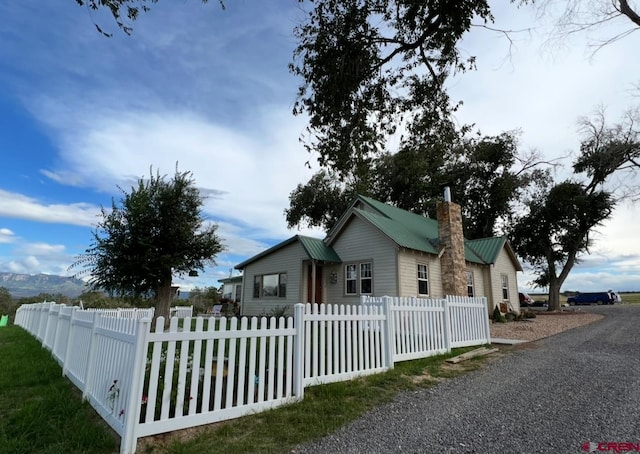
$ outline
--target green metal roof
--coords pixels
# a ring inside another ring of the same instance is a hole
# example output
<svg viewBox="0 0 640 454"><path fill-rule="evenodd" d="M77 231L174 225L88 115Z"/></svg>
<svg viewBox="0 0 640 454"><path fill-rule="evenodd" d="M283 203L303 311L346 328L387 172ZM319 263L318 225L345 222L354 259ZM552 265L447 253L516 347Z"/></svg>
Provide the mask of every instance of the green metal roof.
<svg viewBox="0 0 640 454"><path fill-rule="evenodd" d="M335 263L341 263L341 259L334 250L323 242L323 240L300 235L296 235L283 241L235 266L236 269L241 269L253 262L282 248L294 242L299 241L310 259L319 261Z"/></svg>
<svg viewBox="0 0 640 454"><path fill-rule="evenodd" d="M411 223L404 224L395 219L390 218L356 208L354 211L367 220L400 246L433 254L438 254L436 247L422 231L426 231L430 227L428 222L423 222L423 230L420 229L420 223L413 219ZM421 218L425 221L436 222L427 218Z"/></svg>
<svg viewBox="0 0 640 454"><path fill-rule="evenodd" d="M348 216L353 215L358 216L368 222L401 247L431 254L438 254L439 244L438 222L436 220L395 207L364 196L358 196L350 208L331 231L324 240L300 235L296 235L235 266L239 269L298 240L309 258L317 261L331 263L342 263L341 259L332 247L328 244L348 222ZM516 264L518 269L522 270L518 260L505 237L493 237L475 240L465 240L465 258L468 262L482 264L491 264L495 262L502 248L506 246L508 252ZM359 208L362 204L366 205L367 209Z"/></svg>
<svg viewBox="0 0 640 454"><path fill-rule="evenodd" d="M342 261L335 251L322 240L315 238L298 235L298 239L305 250L311 259L318 261L334 263L341 263Z"/></svg>
<svg viewBox="0 0 640 454"><path fill-rule="evenodd" d="M493 237L467 241L466 242L467 249L470 249L486 263L491 264L495 263L501 250L506 247L508 252L516 264L516 269L522 272L522 267L520 263L505 236L501 236L499 237Z"/></svg>
<svg viewBox="0 0 640 454"><path fill-rule="evenodd" d="M373 211L354 208L354 212L367 220L397 244L402 247L438 255L439 243L438 221L436 220L386 204L365 196L358 196L359 200L369 206ZM472 263L487 264L494 263L506 240L503 236L476 240L465 240L465 260Z"/></svg>
<svg viewBox="0 0 640 454"><path fill-rule="evenodd" d="M491 237L481 239L466 241L467 246L473 250L478 256L483 258L486 263L495 263L498 256L506 241L504 237Z"/></svg>
<svg viewBox="0 0 640 454"><path fill-rule="evenodd" d="M429 238L438 238L438 229L437 220L386 204L365 196L359 196L360 199L366 203L372 208L378 211L384 216L403 226L414 235L425 236Z"/></svg>

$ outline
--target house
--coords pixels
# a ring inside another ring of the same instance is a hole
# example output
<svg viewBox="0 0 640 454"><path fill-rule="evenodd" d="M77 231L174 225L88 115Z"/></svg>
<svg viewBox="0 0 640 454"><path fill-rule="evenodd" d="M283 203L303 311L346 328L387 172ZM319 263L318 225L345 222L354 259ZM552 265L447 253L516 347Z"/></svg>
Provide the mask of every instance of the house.
<svg viewBox="0 0 640 454"><path fill-rule="evenodd" d="M217 280L222 284L222 289L221 294L222 298L228 299L234 302L240 302L242 297L242 287L243 275L238 275L227 278Z"/></svg>
<svg viewBox="0 0 640 454"><path fill-rule="evenodd" d="M343 304L358 304L362 295L439 298L450 295L487 297L491 312L497 304L503 313L509 310L519 312L517 273L522 267L505 237L496 237L465 241L462 231L461 207L450 200L450 192L445 188L445 200L437 205L437 221L363 196L358 196L324 239L296 235L237 265L237 269L243 270L242 315L257 315L300 302Z"/></svg>

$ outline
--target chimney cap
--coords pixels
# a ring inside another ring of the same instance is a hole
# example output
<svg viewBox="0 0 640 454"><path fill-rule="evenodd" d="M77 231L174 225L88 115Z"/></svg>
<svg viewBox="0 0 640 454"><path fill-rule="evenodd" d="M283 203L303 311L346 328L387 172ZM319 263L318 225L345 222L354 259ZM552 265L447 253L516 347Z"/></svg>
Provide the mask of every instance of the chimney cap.
<svg viewBox="0 0 640 454"><path fill-rule="evenodd" d="M449 187L447 186L444 191L444 201L447 202L451 202L451 192Z"/></svg>

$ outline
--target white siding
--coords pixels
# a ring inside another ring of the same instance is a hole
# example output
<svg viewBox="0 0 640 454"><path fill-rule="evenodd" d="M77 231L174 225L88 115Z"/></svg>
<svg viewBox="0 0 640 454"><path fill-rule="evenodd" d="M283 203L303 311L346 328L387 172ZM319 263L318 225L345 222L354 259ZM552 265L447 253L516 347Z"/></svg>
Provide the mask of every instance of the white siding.
<svg viewBox="0 0 640 454"><path fill-rule="evenodd" d="M474 280L474 296L482 296L487 297L490 301L491 297L485 291L485 285L486 277L489 273L489 266L476 264L471 263L467 262L467 271L473 272Z"/></svg>
<svg viewBox="0 0 640 454"><path fill-rule="evenodd" d="M399 270L399 296L404 297L418 297L417 264L424 264L428 266L429 278L429 298L439 298L443 297L440 263L436 255L423 253L407 249L400 251L398 258Z"/></svg>
<svg viewBox="0 0 640 454"><path fill-rule="evenodd" d="M493 300L489 297L489 307L492 311L496 304L504 302L509 304L514 311L519 312L520 310L518 294L517 272L513 261L504 246L498 256L494 265L490 267L490 280L492 288ZM501 277L502 273L508 275L509 293L509 301L503 301Z"/></svg>
<svg viewBox="0 0 640 454"><path fill-rule="evenodd" d="M429 269L429 298L440 298L444 297L442 286L442 278L440 262L436 255L422 253L410 250L402 250L399 254L398 258L400 275L399 274L400 290L399 296L414 297L418 296L417 267L418 263L428 265ZM483 296L490 297L485 292L486 287L485 281L488 277L488 273L489 267L468 262L466 270L473 272L474 278L474 296Z"/></svg>
<svg viewBox="0 0 640 454"><path fill-rule="evenodd" d="M299 242L295 241L270 254L251 263L245 267L243 285L241 314L250 316L268 313L275 308L285 306L291 307L287 315L293 315L293 305L300 302L302 297L302 263L308 256ZM253 292L254 276L259 275L270 274L287 273L286 298L253 298Z"/></svg>
<svg viewBox="0 0 640 454"><path fill-rule="evenodd" d="M334 284L328 284L326 302L341 304L359 304L359 296L345 296L345 273L344 268L345 264L352 263L373 262L373 296L396 295L398 291L397 282L397 270L396 265L397 245L391 240L370 224L354 216L343 229L340 235L331 246L343 261L342 265L338 267L325 267L325 280L329 276L331 271L336 271L338 281Z"/></svg>

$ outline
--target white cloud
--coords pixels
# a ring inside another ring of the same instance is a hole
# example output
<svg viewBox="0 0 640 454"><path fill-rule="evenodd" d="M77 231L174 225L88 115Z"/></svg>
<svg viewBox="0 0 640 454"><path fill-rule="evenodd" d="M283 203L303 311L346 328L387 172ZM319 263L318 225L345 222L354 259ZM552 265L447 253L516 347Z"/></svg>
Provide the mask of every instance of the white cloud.
<svg viewBox="0 0 640 454"><path fill-rule="evenodd" d="M66 249L64 245L55 245L44 243L32 243L23 245L16 249L17 253L24 254L35 256L58 256L64 253Z"/></svg>
<svg viewBox="0 0 640 454"><path fill-rule="evenodd" d="M14 232L9 229L5 228L0 228L0 243L13 243L16 239Z"/></svg>
<svg viewBox="0 0 640 454"><path fill-rule="evenodd" d="M199 115L189 112L158 111L140 112L92 112L91 121L76 127L65 129L60 169L46 170L47 175L74 174L73 185L80 181L101 191L112 191L120 184L126 191L135 179L148 176L151 168L171 177L177 162L180 170L192 171L197 185L215 195L206 199L205 212L216 219L223 219L255 231L264 238L279 238L289 235L284 220L284 210L288 205L288 196L298 183L306 182L313 172L304 166L308 156L296 140L303 127L302 119L293 118L286 108L271 105L251 113L251 130L235 129L217 124ZM89 115L78 107L76 113L78 123ZM67 178L56 178L61 183Z"/></svg>
<svg viewBox="0 0 640 454"><path fill-rule="evenodd" d="M45 204L33 198L20 194L14 193L0 189L0 216L46 223L58 223L83 226L90 226L95 224L97 220L97 216L100 212L100 208L95 205L87 203L57 204Z"/></svg>
<svg viewBox="0 0 640 454"><path fill-rule="evenodd" d="M209 195L204 213L218 223L229 250L219 256L219 267L206 276L213 286L239 258L253 255L277 240L299 233L322 236L321 232L311 229L293 232L286 229L283 211L288 205L288 193L314 173L303 165L309 158L297 140L307 121L290 115L298 82L286 70L295 44L291 35L298 4L287 10L275 3L257 5L233 4L223 13L215 3L186 5L159 2L136 23L133 37L118 32L107 14L88 16L71 1L56 5L34 0L0 3L0 16L6 17L0 59L13 64L0 74L0 82L38 118L60 154L37 165L49 180L78 189L89 187L117 196L116 184L126 189L140 177L147 177L150 165L171 176L177 161L181 170L192 170L198 186ZM451 81L452 99L466 102L458 114L461 123L476 122L485 135L522 127L524 148L537 148L550 158L578 148L576 119L600 104L609 105L612 120L628 101L628 86L640 73L638 61L627 57L636 53L638 38L633 36L607 48L590 62L581 51L559 49L552 57L541 51L543 33L518 35L510 62L509 45L504 36L477 29L463 44L467 53L478 56L479 71L466 73ZM0 190L0 216L43 222L89 226L95 224L100 207L89 203L62 204ZM619 258L634 245L633 228L636 208L616 211L613 219L603 228L592 257ZM23 259L12 258L11 266L26 269L38 264L48 270L64 268L49 260L58 254L63 264L65 251L41 242L41 246L24 246ZM533 11L504 4L494 9L499 27L518 28L532 26ZM637 264L632 255L616 262L632 275ZM108 31L115 31L114 38L106 39L94 31L92 17ZM0 242L14 241L15 234L0 232ZM576 276L590 264L586 259L570 278ZM196 281L184 278L187 285Z"/></svg>
<svg viewBox="0 0 640 454"><path fill-rule="evenodd" d="M42 270L40 261L34 256L28 256L20 258L19 260L14 260L5 265L9 270L11 272L19 274L37 274L43 272Z"/></svg>

